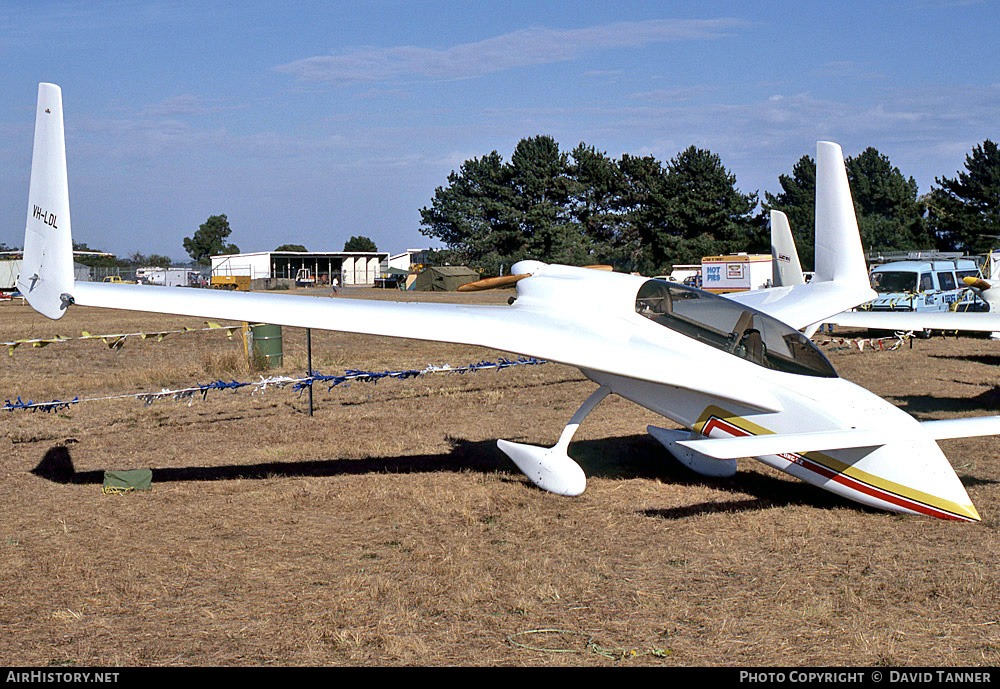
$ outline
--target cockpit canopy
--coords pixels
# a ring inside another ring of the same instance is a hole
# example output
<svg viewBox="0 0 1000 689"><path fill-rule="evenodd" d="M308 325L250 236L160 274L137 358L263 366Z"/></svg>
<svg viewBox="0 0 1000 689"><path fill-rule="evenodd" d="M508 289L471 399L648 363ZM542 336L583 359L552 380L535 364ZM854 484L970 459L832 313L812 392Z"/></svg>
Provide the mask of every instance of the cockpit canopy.
<svg viewBox="0 0 1000 689"><path fill-rule="evenodd" d="M797 374L821 377L837 377L835 370L819 349L803 334L767 314L725 298L670 282L652 279L644 283L638 291L635 308L637 313L679 333L766 368Z"/></svg>

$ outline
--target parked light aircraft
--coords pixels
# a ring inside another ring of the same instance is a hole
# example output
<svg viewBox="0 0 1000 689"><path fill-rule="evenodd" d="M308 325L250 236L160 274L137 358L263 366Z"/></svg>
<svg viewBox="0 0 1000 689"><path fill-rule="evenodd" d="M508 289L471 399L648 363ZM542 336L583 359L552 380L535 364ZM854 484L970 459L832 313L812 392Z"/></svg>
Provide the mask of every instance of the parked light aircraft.
<svg viewBox="0 0 1000 689"><path fill-rule="evenodd" d="M690 468L708 475L733 475L737 458L752 457L813 485L875 508L973 522L980 517L936 439L1000 433L1000 417L920 422L870 392L839 377L825 356L798 330L871 299L842 153L838 145L820 141L817 151L816 276L812 282L723 297L673 283L624 274L526 260L513 265L517 295L512 305L494 306L387 302L81 282L74 282L61 91L52 83L39 86L23 266L18 286L35 310L57 319L72 305L222 318L485 346L575 366L598 386L570 420L554 447L547 448L499 440L498 445L538 487L563 495L579 495L587 485L583 470L566 452L577 426L604 397L613 392L673 421L686 431L648 427L649 432Z"/></svg>

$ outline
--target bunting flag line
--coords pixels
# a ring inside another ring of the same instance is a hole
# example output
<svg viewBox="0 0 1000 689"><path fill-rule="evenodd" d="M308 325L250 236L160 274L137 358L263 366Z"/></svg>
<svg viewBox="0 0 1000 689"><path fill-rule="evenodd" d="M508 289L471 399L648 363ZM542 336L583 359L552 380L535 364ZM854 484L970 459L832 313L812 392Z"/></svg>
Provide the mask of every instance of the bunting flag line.
<svg viewBox="0 0 1000 689"><path fill-rule="evenodd" d="M7 400L1 409L8 411L22 410L50 412L65 409L82 402L136 398L143 401L145 406L162 399L188 400L189 405L194 401L195 395L200 395L203 401L211 390L230 390L234 392L242 388L251 388L251 394L264 391L268 388L282 388L290 386L300 394L314 384L319 383L328 384L328 391L338 386L358 382L375 383L386 378L407 379L434 373L456 373L460 374L491 369L497 371L520 365L542 365L548 361L527 357L520 357L515 360L500 358L496 362L484 361L474 364L456 367L448 365L430 365L420 370L408 370L373 372L350 368L342 375L324 375L314 371L310 375L301 377L279 376L263 377L254 383L218 380L211 383L195 385L175 390L164 389L154 393L135 393L89 398L75 397L71 400L54 400L47 402L22 401L19 395L15 401Z"/></svg>
<svg viewBox="0 0 1000 689"><path fill-rule="evenodd" d="M72 337L57 335L47 338L22 339L4 342L0 342L0 346L7 346L9 356L13 356L15 349L22 345L29 345L36 348L44 347L50 344L74 341L101 339L111 350L119 351L129 337L139 337L144 340L149 339L154 339L159 342L169 335L221 330L226 332L227 338L232 339L233 334L243 329L244 325L222 325L209 321L205 321L207 328L195 328L187 327L177 330L105 334L92 334L83 330L80 337ZM254 327L261 324L252 324L246 327Z"/></svg>
<svg viewBox="0 0 1000 689"><path fill-rule="evenodd" d="M899 332L895 333L891 336L880 338L831 338L823 340L814 340L815 344L824 346L833 345L843 345L837 349L856 349L859 351L864 351L867 345L872 351L894 351L898 349L908 340L914 336L912 331L904 332ZM892 341L891 345L885 345L888 341Z"/></svg>

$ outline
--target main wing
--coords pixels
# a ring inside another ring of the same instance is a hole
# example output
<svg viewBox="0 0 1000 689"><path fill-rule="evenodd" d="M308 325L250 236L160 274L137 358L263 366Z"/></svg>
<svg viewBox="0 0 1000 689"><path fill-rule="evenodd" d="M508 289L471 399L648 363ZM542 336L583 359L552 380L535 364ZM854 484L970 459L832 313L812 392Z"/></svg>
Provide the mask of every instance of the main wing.
<svg viewBox="0 0 1000 689"><path fill-rule="evenodd" d="M777 411L782 407L770 393L761 389L736 390L730 382L709 372L695 370L684 356L646 339L635 324L634 297L644 278L526 261L531 276L518 282L518 300L511 306L406 303L257 293L241 293L153 286L74 282L61 90L54 84L40 84L23 264L17 285L31 305L49 318L59 318L71 304L259 322L282 325L478 345L598 371L683 388L698 390L760 410Z"/></svg>
<svg viewBox="0 0 1000 689"><path fill-rule="evenodd" d="M77 282L72 289L72 302L79 305L270 323L280 325L475 345L553 361L586 369L704 392L761 410L778 411L782 405L766 390L735 390L730 381L709 372L695 370L685 356L646 339L627 318L610 308L582 313L557 302L552 309L516 303L509 306L416 303L258 293L242 293L148 286ZM631 276L604 274L561 266L544 266L561 275L536 274L520 282L517 290L545 290L552 283L571 281L579 295L593 291L584 286L590 282ZM634 300L629 300L630 311L634 312ZM575 270L586 275L573 276Z"/></svg>

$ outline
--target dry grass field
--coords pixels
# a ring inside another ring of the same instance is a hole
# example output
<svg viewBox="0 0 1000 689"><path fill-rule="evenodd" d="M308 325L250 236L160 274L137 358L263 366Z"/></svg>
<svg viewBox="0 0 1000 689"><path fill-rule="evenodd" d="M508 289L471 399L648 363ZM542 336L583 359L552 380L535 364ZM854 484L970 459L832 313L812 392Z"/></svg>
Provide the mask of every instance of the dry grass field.
<svg viewBox="0 0 1000 689"><path fill-rule="evenodd" d="M464 374L440 374L315 390L316 415L308 417L306 399L289 389L209 393L205 400L143 402L133 399L87 402L53 412L0 411L0 658L5 664L34 666L477 665L996 666L999 660L1000 444L996 438L969 439L942 444L984 520L972 525L877 512L840 499L749 460L732 479L709 479L687 472L645 433L645 425L664 421L620 398L610 397L584 422L570 450L591 477L585 495L567 499L539 491L495 448L496 437L549 445L594 386L572 368L550 364ZM3 361L1 398L44 401L156 391L219 379L253 380L234 341L215 331L128 342L116 352L97 339L18 349ZM889 353L825 347L841 374L891 400L921 420L997 413L1000 343L981 337L936 337ZM469 347L314 331L314 367L322 373L469 364L501 354ZM0 340L204 327L204 319L72 308L61 322L49 322L18 301L0 303ZM118 496L101 493L104 469L152 468L153 491ZM503 303L511 292L414 296L347 289L347 296ZM285 375L305 372L304 331L284 328ZM44 477L31 472L43 458L72 462L76 473Z"/></svg>

